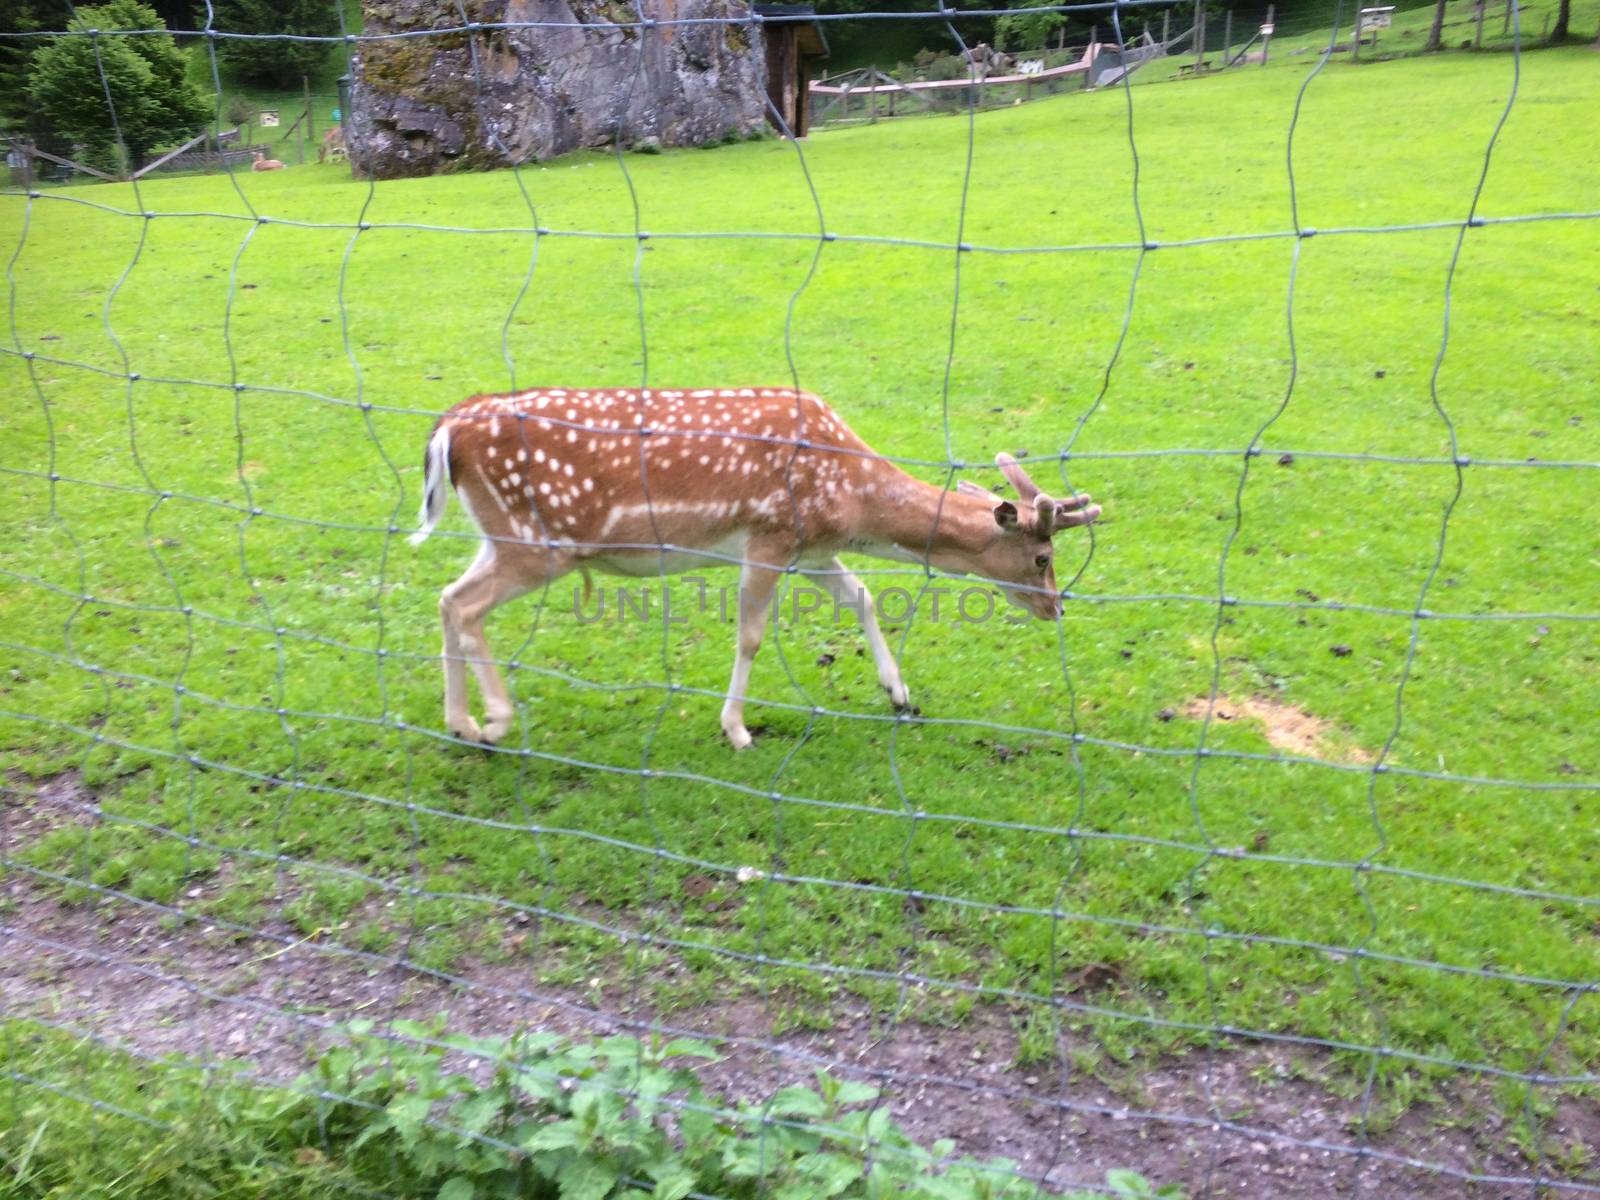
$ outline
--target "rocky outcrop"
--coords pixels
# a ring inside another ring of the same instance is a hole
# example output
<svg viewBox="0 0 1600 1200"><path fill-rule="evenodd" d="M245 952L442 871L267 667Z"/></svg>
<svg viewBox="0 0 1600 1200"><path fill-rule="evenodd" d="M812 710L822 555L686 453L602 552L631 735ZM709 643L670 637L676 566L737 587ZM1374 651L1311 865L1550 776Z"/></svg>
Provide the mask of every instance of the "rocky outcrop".
<svg viewBox="0 0 1600 1200"><path fill-rule="evenodd" d="M549 158L574 149L607 145L707 145L756 135L763 127L765 99L759 26L742 22L751 10L739 0L641 0L642 20L736 18L737 24L678 24L639 28L625 24L641 20L631 0L414 0L367 0L364 33L414 35L360 42L355 60L346 133L352 167L360 174L383 179L501 166ZM468 24L548 22L540 27L462 31L464 8ZM430 29L454 29L447 33L415 35Z"/></svg>

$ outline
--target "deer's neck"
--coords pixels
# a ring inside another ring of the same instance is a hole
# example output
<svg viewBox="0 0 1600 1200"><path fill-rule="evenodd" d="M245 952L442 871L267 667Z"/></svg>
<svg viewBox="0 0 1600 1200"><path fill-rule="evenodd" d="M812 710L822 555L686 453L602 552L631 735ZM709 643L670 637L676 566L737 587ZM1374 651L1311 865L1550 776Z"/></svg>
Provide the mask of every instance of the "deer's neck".
<svg viewBox="0 0 1600 1200"><path fill-rule="evenodd" d="M865 498L855 547L865 553L899 560L922 561L930 556L936 560L955 554L969 556L980 552L998 536L991 502L954 492L948 492L891 468L876 480L872 494Z"/></svg>

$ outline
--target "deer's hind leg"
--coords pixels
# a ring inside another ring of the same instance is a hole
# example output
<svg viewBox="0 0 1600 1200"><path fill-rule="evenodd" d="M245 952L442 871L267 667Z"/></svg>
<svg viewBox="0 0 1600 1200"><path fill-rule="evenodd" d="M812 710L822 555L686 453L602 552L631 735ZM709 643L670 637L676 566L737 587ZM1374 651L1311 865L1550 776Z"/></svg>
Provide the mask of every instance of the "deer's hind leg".
<svg viewBox="0 0 1600 1200"><path fill-rule="evenodd" d="M453 736L490 745L498 743L508 730L515 711L484 633L483 620L496 607L538 587L562 573L551 564L549 555L515 543L484 542L471 567L441 593L439 605L443 635L443 666L445 681L445 726ZM484 702L484 724L480 727L470 714L465 673L470 665Z"/></svg>

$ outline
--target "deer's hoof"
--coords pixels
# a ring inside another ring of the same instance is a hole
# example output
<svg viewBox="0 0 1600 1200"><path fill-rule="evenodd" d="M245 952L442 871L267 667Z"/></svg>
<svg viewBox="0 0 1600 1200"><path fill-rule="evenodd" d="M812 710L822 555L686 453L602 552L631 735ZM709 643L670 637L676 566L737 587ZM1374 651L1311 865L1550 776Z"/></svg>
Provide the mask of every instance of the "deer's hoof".
<svg viewBox="0 0 1600 1200"><path fill-rule="evenodd" d="M481 742L485 739L483 733L476 721L468 715L454 720L447 721L447 729L451 736L466 742Z"/></svg>
<svg viewBox="0 0 1600 1200"><path fill-rule="evenodd" d="M735 726L724 726L724 732L735 751L741 751L750 747L753 743L753 738L749 731L742 724Z"/></svg>

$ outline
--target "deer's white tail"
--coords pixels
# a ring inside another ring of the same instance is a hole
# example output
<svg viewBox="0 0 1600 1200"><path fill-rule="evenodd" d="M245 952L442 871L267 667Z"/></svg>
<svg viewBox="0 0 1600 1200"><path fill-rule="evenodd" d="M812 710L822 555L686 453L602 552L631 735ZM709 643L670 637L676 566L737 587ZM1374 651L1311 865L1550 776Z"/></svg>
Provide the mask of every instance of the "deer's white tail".
<svg viewBox="0 0 1600 1200"><path fill-rule="evenodd" d="M425 450L423 492L419 515L419 529L407 539L412 546L419 545L427 539L443 514L448 500L450 485L448 460L449 454L449 434L447 426L441 424L433 433Z"/></svg>

